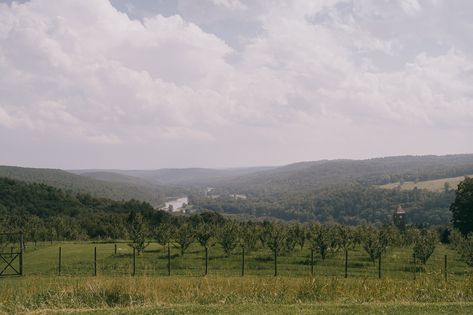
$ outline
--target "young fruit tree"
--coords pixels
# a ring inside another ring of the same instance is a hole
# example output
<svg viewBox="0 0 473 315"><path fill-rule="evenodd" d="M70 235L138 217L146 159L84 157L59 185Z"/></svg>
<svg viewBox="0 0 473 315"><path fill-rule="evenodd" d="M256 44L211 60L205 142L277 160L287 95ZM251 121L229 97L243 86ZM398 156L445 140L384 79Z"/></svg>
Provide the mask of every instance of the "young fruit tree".
<svg viewBox="0 0 473 315"><path fill-rule="evenodd" d="M178 245L181 251L181 256L183 256L185 252L195 239L195 234L191 224L185 223L184 223L177 229L174 240Z"/></svg>
<svg viewBox="0 0 473 315"><path fill-rule="evenodd" d="M343 225L338 225L336 226L338 237L338 241L339 247L343 249L344 250L352 249L355 245L356 243L356 239L354 230L352 227Z"/></svg>
<svg viewBox="0 0 473 315"><path fill-rule="evenodd" d="M272 250L274 257L274 274L276 277L278 273L277 270L277 258L285 247L286 246L287 230L286 226L282 224L273 222L265 226L263 232L265 234L266 244L267 247Z"/></svg>
<svg viewBox="0 0 473 315"><path fill-rule="evenodd" d="M215 235L215 226L205 223L201 223L195 227L195 236L200 245L205 248L209 248L210 246L214 245L212 241Z"/></svg>
<svg viewBox="0 0 473 315"><path fill-rule="evenodd" d="M150 242L146 240L148 233L148 227L145 222L141 213L140 213L134 211L129 214L127 221L129 225L129 234L132 241L128 245L136 250L138 255L142 253L149 244Z"/></svg>
<svg viewBox="0 0 473 315"><path fill-rule="evenodd" d="M385 252L392 238L392 231L388 228L384 228L378 229L370 225L366 225L359 227L359 233L362 246L369 256L370 260L374 263L381 255L384 251Z"/></svg>
<svg viewBox="0 0 473 315"><path fill-rule="evenodd" d="M305 242L307 239L309 235L308 229L307 229L306 225L303 225L299 223L296 223L290 227L289 232L294 239L297 245L299 245L301 250L303 249Z"/></svg>
<svg viewBox="0 0 473 315"><path fill-rule="evenodd" d="M239 238L239 226L236 222L232 221L228 221L218 230L218 242L222 247L226 256L229 256L238 244Z"/></svg>
<svg viewBox="0 0 473 315"><path fill-rule="evenodd" d="M247 253L249 253L255 249L257 245L259 238L258 228L256 224L250 221L247 222L240 225L239 233L239 237L240 245L244 248Z"/></svg>
<svg viewBox="0 0 473 315"><path fill-rule="evenodd" d="M318 251L322 259L325 260L328 254L332 252L336 252L339 247L339 240L337 228L335 226L315 224L310 227L310 231L311 249Z"/></svg>
<svg viewBox="0 0 473 315"><path fill-rule="evenodd" d="M161 223L155 228L153 232L153 236L157 243L163 246L170 246L170 244L172 240L176 230L175 226L170 223L166 222L162 222L164 223Z"/></svg>
<svg viewBox="0 0 473 315"><path fill-rule="evenodd" d="M428 260L433 253L435 249L435 247L438 242L438 236L436 232L432 230L427 230L425 229L418 232L416 238L415 236L413 251L413 255L418 259L424 264L426 264Z"/></svg>

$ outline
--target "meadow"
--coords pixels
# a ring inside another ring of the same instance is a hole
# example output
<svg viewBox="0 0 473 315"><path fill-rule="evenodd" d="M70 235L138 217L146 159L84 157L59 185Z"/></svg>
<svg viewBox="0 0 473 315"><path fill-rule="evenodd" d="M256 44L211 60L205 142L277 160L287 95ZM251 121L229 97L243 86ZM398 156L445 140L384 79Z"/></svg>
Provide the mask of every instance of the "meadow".
<svg viewBox="0 0 473 315"><path fill-rule="evenodd" d="M411 249L407 248L389 248L382 258L380 280L378 262L372 263L361 247L348 251L347 278L345 278L345 252L335 252L323 261L315 254L312 274L311 253L309 248L305 247L278 257L277 262L278 276L274 278L274 259L271 252L263 248L245 254L245 270L242 278L242 257L239 248L227 257L218 245L211 247L209 253L208 275L204 277L205 269L205 250L195 242L182 257L177 248L171 248L171 277L167 274L167 250L158 244L150 244L144 253L136 256L136 273L133 277L133 252L126 242L110 243L76 242L40 243L35 246L29 242L24 257L24 277L0 278L0 313L56 313L113 314L117 313L148 314L203 314L272 313L276 314L337 313L341 314L372 313L471 313L473 309L473 278L470 274L470 268L460 260L455 251L443 245L438 245L433 255L425 265L413 262ZM97 276L94 276L94 248L97 248ZM58 250L61 246L61 276L58 275ZM447 255L447 278L445 279L445 255Z"/></svg>
<svg viewBox="0 0 473 315"><path fill-rule="evenodd" d="M97 275L106 276L125 276L133 274L133 250L126 242L108 243L78 242L51 243L30 244L25 252L24 273L29 276L57 276L59 269L59 248L61 248L61 276L94 276L94 247L97 253ZM381 258L381 276L396 279L412 279L419 277L426 277L443 279L445 275L445 254L447 258L447 278L461 280L470 272L470 268L461 260L457 252L447 246L438 244L433 254L425 265L413 261L412 248L402 247L388 248ZM345 251L338 251L331 254L323 261L315 251L312 265L311 251L307 244L302 250L298 246L292 251L277 257L277 275L284 277L329 276L345 277ZM195 277L205 275L205 249L194 241L182 257L179 249L171 247L171 275ZM141 276L168 276L168 263L167 248L152 242L142 254L135 254L135 274ZM242 271L242 250L237 247L230 256L226 256L218 244L209 248L208 275L241 277ZM253 251L244 253L244 276L274 276L274 255L268 248L260 247ZM379 261L372 262L360 245L348 251L347 277L379 278Z"/></svg>
<svg viewBox="0 0 473 315"><path fill-rule="evenodd" d="M450 189L456 189L459 183L463 181L467 177L473 177L473 175L468 175L464 176L446 178L414 182L415 181L406 181L402 183L398 182L391 183L379 186L380 188L389 189L394 189L399 188L402 190L411 190L415 188L422 189L434 192L441 192L445 190L445 183L448 183Z"/></svg>

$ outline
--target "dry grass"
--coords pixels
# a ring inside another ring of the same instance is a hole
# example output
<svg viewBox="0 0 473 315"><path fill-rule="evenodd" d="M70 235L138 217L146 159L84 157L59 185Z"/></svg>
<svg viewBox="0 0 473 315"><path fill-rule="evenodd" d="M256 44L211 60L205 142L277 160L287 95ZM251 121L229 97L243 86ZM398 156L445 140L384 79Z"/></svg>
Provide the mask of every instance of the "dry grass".
<svg viewBox="0 0 473 315"><path fill-rule="evenodd" d="M2 280L0 284L0 310L7 313L22 313L41 310L90 309L117 307L136 307L158 305L249 305L272 304L291 305L313 303L343 303L347 304L372 303L428 303L473 302L473 278L468 278L463 281L453 281L445 282L427 278L415 281L390 279L345 279L333 277L307 278L229 277L174 277L170 278L150 277L88 277L64 277L60 278L32 277Z"/></svg>
<svg viewBox="0 0 473 315"><path fill-rule="evenodd" d="M442 192L445 188L445 183L447 182L451 189L457 189L458 184L465 179L465 176L459 176L461 177L456 177L439 179L433 180L414 182L408 181L404 182L401 187L399 182L387 184L379 186L380 188L389 189L394 189L400 187L401 190L411 190L416 187L419 189L423 189L435 192ZM469 177L473 177L473 175L466 175Z"/></svg>

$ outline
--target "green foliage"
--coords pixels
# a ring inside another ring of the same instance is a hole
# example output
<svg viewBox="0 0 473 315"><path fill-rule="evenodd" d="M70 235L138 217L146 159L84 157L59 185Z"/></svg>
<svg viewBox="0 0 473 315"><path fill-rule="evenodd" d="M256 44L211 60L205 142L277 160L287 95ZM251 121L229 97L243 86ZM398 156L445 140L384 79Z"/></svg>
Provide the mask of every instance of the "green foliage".
<svg viewBox="0 0 473 315"><path fill-rule="evenodd" d="M239 235L240 245L245 248L246 252L249 253L255 249L257 245L257 243L259 239L259 232L258 227L260 226L251 221L247 221L249 222L243 223L240 226L239 232L240 231Z"/></svg>
<svg viewBox="0 0 473 315"><path fill-rule="evenodd" d="M169 244L172 240L175 233L176 229L174 225L168 222L162 222L155 227L154 232L154 239L160 244L164 246Z"/></svg>
<svg viewBox="0 0 473 315"><path fill-rule="evenodd" d="M462 244L463 239L464 239L462 235L458 230L454 229L452 229L449 234L448 240L449 238L449 244L452 248L459 249Z"/></svg>
<svg viewBox="0 0 473 315"><path fill-rule="evenodd" d="M458 245L458 250L462 258L468 265L473 267L473 233L470 233L467 237L461 240L459 246Z"/></svg>
<svg viewBox="0 0 473 315"><path fill-rule="evenodd" d="M264 234L265 244L275 255L281 255L282 250L286 249L287 229L283 224L276 222L267 222L263 227L262 233Z"/></svg>
<svg viewBox="0 0 473 315"><path fill-rule="evenodd" d="M127 220L130 229L129 234L132 241L128 245L136 250L139 256L149 244L149 241L146 240L148 233L148 228L144 220L143 216L139 213L135 212L131 212Z"/></svg>
<svg viewBox="0 0 473 315"><path fill-rule="evenodd" d="M182 223L178 228L175 234L175 241L178 245L180 249L181 253L181 256L183 256L185 252L195 239L195 234L194 230L190 224L188 223Z"/></svg>
<svg viewBox="0 0 473 315"><path fill-rule="evenodd" d="M451 218L451 214L448 209L454 198L455 194L453 190L446 192L432 192L418 189L402 191L398 190L390 190L364 186L360 184L340 184L325 187L305 193L297 192L267 197L263 195L256 195L245 200L241 199L223 198L212 199L196 195L191 196L191 202L195 208L229 214L244 215L249 215L257 217L272 217L284 220L290 220L328 222L334 222L347 225L357 225L366 223L383 224L388 224L392 222L392 213L401 203L407 211L406 218L408 224L447 224Z"/></svg>
<svg viewBox="0 0 473 315"><path fill-rule="evenodd" d="M453 177L473 174L473 155L431 156L403 156L380 158L365 160L330 160L296 163L232 179L223 183L224 188L219 193L227 191L241 193L251 197L281 198L290 195L304 194L309 195L314 191L330 185L357 184L367 187L402 181L420 181Z"/></svg>
<svg viewBox="0 0 473 315"><path fill-rule="evenodd" d="M359 227L359 233L362 246L369 256L370 260L374 263L376 259L378 259L386 250L393 238L393 233L395 233L392 229L386 228L378 229L370 225L364 225Z"/></svg>
<svg viewBox="0 0 473 315"><path fill-rule="evenodd" d="M229 256L238 244L239 238L239 224L232 220L228 220L230 221L225 222L218 231L218 242L222 247L226 256Z"/></svg>
<svg viewBox="0 0 473 315"><path fill-rule="evenodd" d="M339 247L339 239L338 230L336 226L330 225L326 225L314 224L310 226L310 231L311 249L318 251L322 259L324 261L329 253L333 253L337 251Z"/></svg>
<svg viewBox="0 0 473 315"><path fill-rule="evenodd" d="M473 231L473 178L465 178L458 186L458 191L457 189L455 200L450 207L452 214L452 222L454 227L458 229L465 236L466 236Z"/></svg>
<svg viewBox="0 0 473 315"><path fill-rule="evenodd" d="M297 244L298 245L299 245L301 249L304 247L305 242L308 238L310 236L306 225L302 225L302 224L297 223L292 225L289 229L289 232L290 238L294 239Z"/></svg>
<svg viewBox="0 0 473 315"><path fill-rule="evenodd" d="M163 211L156 211L150 204L136 200L120 201L95 198L86 194L74 195L43 184L30 184L5 178L0 178L0 229L4 232L16 232L23 230L26 240L37 241L46 240L50 241L57 240L77 240L89 238L98 239L123 239L129 237L129 229L127 221L128 214L133 211L141 213L145 221L155 225L171 216Z"/></svg>
<svg viewBox="0 0 473 315"><path fill-rule="evenodd" d="M350 226L337 225L336 228L337 229L336 233L338 237L338 244L342 249L347 250L354 247L358 242L357 236L354 228Z"/></svg>
<svg viewBox="0 0 473 315"><path fill-rule="evenodd" d="M196 226L195 231L196 238L200 245L206 248L207 248L212 244L212 240L215 236L215 232L216 226L214 225L209 224L205 223L200 223L200 224Z"/></svg>
<svg viewBox="0 0 473 315"><path fill-rule="evenodd" d="M156 206L161 205L164 201L164 195L169 189L162 187L132 183L116 182L110 182L77 175L62 170L54 169L46 169L26 168L7 166L0 166L0 177L4 177L31 183L45 184L68 192L72 194L85 194L93 196L97 198L106 198L119 201L120 200L135 199L145 201Z"/></svg>
<svg viewBox="0 0 473 315"><path fill-rule="evenodd" d="M418 259L425 265L430 257L433 253L438 242L438 236L436 232L432 230L422 229L424 230L417 231L417 236L415 237L413 251L413 255Z"/></svg>

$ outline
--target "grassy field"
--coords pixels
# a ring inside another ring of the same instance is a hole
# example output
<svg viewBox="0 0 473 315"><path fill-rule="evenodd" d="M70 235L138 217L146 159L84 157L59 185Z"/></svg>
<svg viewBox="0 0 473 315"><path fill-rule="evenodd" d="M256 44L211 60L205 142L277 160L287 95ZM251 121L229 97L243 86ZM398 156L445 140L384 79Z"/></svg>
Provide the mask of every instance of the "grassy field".
<svg viewBox="0 0 473 315"><path fill-rule="evenodd" d="M400 186L400 182L392 183L379 186L381 188L390 189L394 189L400 187L401 191L402 190L411 190L416 187L419 189L423 189L436 192L442 192L445 188L445 183L449 184L450 189L456 189L459 183L465 179L465 176L461 176L459 177L446 178L440 179L414 182L408 181L405 182ZM473 177L473 175L466 175L469 177Z"/></svg>
<svg viewBox="0 0 473 315"><path fill-rule="evenodd" d="M94 274L94 247L97 247L97 274L105 276L126 276L132 274L133 258L132 250L125 242L117 243L117 255L114 254L114 243L69 242L50 244L30 245L25 252L24 271L26 275L45 276L56 276L58 272L58 247L62 249L61 276L90 276ZM412 248L390 248L382 258L381 271L382 277L401 279L412 279L416 277L426 277L444 279L445 255L447 255L447 271L449 279L460 279L470 272L470 268L460 260L457 252L440 243L426 265L418 263L414 264L412 257ZM182 257L178 248L171 248L171 275L176 276L203 276L205 271L205 251L200 245L194 242ZM297 248L292 252L278 257L277 262L278 277L306 277L311 275L311 252L308 246L302 249ZM160 245L151 243L144 253L136 256L136 275L147 276L167 276L167 251ZM208 269L209 275L230 276L240 276L242 269L242 256L239 248L230 256L225 256L221 248L217 245L210 248ZM245 276L265 276L270 277L274 275L274 255L267 249L260 248L245 255ZM348 251L348 277L378 278L378 262L371 262L362 247ZM332 276L345 276L345 252L339 252L331 255L323 261L315 252L314 257L313 275Z"/></svg>
<svg viewBox="0 0 473 315"><path fill-rule="evenodd" d="M293 314L320 313L324 312L345 314L370 313L400 313L409 312L414 314L439 313L470 313L473 308L473 279L469 277L461 281L453 279L447 283L426 278L417 280L367 279L328 277L287 278L281 277L224 277L220 276L194 277L181 276L160 278L147 276L131 277L28 277L13 279L3 279L0 285L0 313L57 313L114 314L120 312L124 314L234 314L238 313L249 314Z"/></svg>
<svg viewBox="0 0 473 315"><path fill-rule="evenodd" d="M204 277L204 250L196 243L181 257L177 248L172 251L172 277L167 277L167 257L161 245L151 244L145 253L136 258L136 276L131 276L132 266L132 250L124 243L118 243L118 253L114 255L114 243L69 242L63 243L28 245L25 255L25 277L0 278L0 313L24 313L47 314L51 313L116 314L306 314L328 313L341 314L381 313L398 314L405 313L422 314L473 313L473 278L468 267L460 260L454 251L442 245L438 245L433 256L426 265L413 264L409 248L391 248L382 258L382 278L378 280L378 266L369 261L362 249L349 251L348 278L344 279L344 253L336 253L323 261L315 255L314 276L311 276L310 252L309 248L297 249L291 253L278 258L278 277L274 277L274 262L270 252L261 248L245 256L245 276L241 277L241 256L238 250L229 257L224 256L218 245L210 248L209 275ZM62 248L62 275L58 276L58 246ZM98 277L94 277L94 246L97 250ZM448 257L448 280L444 279L444 254Z"/></svg>

